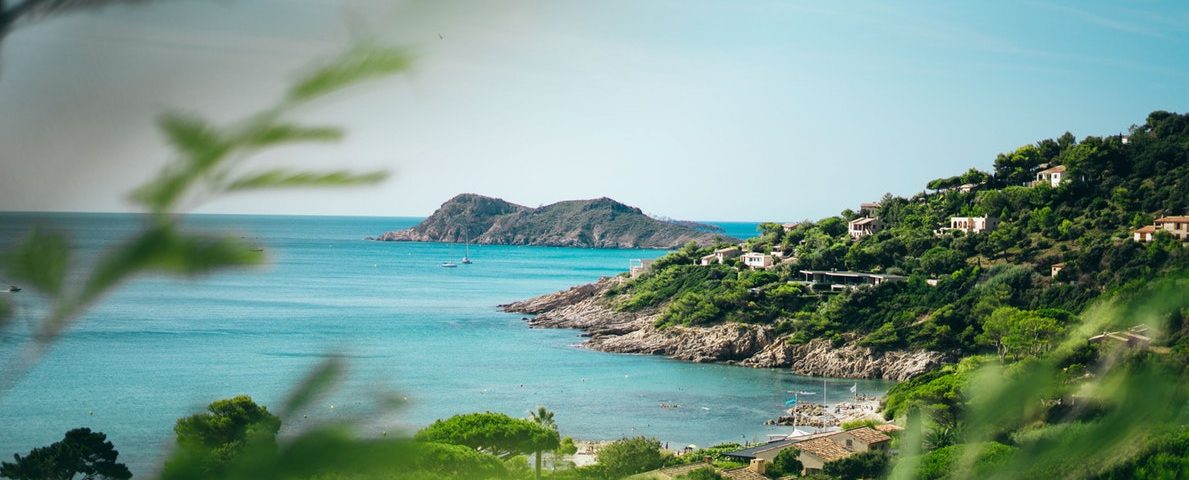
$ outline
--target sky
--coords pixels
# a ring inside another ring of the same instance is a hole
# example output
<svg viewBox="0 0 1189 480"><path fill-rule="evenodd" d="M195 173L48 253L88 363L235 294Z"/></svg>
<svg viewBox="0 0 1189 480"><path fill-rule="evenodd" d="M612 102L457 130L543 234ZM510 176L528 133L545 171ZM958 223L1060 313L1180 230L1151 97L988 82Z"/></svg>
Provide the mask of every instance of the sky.
<svg viewBox="0 0 1189 480"><path fill-rule="evenodd" d="M23 25L0 43L0 211L136 211L126 193L154 176L174 156L153 123L163 111L182 111L226 124L274 103L299 73L362 40L409 48L418 58L410 72L339 95L300 114L303 122L344 126L349 135L336 145L293 146L250 160L314 168L387 169L393 176L382 185L353 189L280 191L220 197L195 206L199 213L425 216L455 194L469 191L532 206L570 199L610 197L655 215L689 220L784 221L819 218L883 196L919 193L929 179L959 174L971 167L989 170L996 154L1069 131L1078 136L1119 134L1155 110L1189 112L1189 2L1033 1L973 2L923 1L601 1L160 0L63 15Z"/></svg>

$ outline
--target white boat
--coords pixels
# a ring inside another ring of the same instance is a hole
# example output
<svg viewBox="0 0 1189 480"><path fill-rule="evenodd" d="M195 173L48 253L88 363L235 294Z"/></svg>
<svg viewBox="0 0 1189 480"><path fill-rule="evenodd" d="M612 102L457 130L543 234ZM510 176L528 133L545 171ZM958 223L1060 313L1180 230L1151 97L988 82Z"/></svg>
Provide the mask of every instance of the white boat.
<svg viewBox="0 0 1189 480"><path fill-rule="evenodd" d="M456 268L457 266L458 265L452 262L444 262L440 264L441 267L446 268Z"/></svg>
<svg viewBox="0 0 1189 480"><path fill-rule="evenodd" d="M461 261L462 264L470 264L474 263L469 259L469 237L467 231L464 226L464 233L465 251L463 259Z"/></svg>

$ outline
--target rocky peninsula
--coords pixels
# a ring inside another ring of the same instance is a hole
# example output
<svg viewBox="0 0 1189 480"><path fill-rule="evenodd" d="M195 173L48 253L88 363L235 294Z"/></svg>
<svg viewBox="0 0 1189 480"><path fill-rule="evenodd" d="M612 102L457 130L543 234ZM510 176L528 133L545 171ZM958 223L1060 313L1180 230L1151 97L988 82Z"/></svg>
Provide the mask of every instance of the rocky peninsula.
<svg viewBox="0 0 1189 480"><path fill-rule="evenodd" d="M501 199L466 193L458 195L446 202L423 222L409 229L384 233L373 240L388 241L463 242L467 240L476 244L556 246L595 248L649 248L672 249L694 242L700 245L710 245L738 240L717 233L709 225L703 228L689 222L670 222L649 217L640 210L608 198L566 201L535 208L518 205Z"/></svg>
<svg viewBox="0 0 1189 480"><path fill-rule="evenodd" d="M853 340L835 348L828 339L817 339L801 344L790 343L787 336L777 335L771 326L731 323L702 327L673 326L659 329L654 324L658 313L656 309L633 312L618 312L605 297L608 290L627 281L622 275L530 299L500 306L504 311L533 315L524 319L530 326L542 328L573 328L583 330L589 338L583 346L605 352L662 355L676 359L697 362L719 362L759 368L788 368L799 375L847 378L877 378L902 381L937 367L947 360L944 353L925 350L900 350L877 351L855 344Z"/></svg>

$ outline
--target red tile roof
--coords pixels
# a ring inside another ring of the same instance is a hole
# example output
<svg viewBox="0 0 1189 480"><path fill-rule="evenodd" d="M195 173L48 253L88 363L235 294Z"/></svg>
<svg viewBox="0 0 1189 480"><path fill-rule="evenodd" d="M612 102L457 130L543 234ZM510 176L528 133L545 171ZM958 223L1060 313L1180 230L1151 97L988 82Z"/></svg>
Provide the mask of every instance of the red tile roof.
<svg viewBox="0 0 1189 480"><path fill-rule="evenodd" d="M1054 167L1053 167L1040 171L1039 174L1054 173L1062 173L1066 171L1066 167L1063 165L1059 165Z"/></svg>
<svg viewBox="0 0 1189 480"><path fill-rule="evenodd" d="M1189 222L1189 216L1168 216L1166 217L1162 217L1155 220L1156 223L1175 222Z"/></svg>
<svg viewBox="0 0 1189 480"><path fill-rule="evenodd" d="M809 453L818 457L827 462L849 456L853 453L836 442L828 438L819 438L798 443L796 447L804 453Z"/></svg>
<svg viewBox="0 0 1189 480"><path fill-rule="evenodd" d="M860 427L843 432L853 436L857 439L868 444L872 444L891 440L891 438L883 433L869 427Z"/></svg>

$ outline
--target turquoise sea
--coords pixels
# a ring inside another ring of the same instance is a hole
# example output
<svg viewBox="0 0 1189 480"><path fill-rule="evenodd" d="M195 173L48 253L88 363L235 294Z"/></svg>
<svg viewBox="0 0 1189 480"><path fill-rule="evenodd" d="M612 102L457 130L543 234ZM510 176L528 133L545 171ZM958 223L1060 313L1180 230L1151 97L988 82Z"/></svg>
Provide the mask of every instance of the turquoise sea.
<svg viewBox="0 0 1189 480"><path fill-rule="evenodd" d="M540 247L470 246L474 264L447 270L437 265L463 256L462 244L370 242L363 237L415 225L417 218L192 215L186 223L193 230L227 232L253 239L265 249L269 265L188 280L150 276L128 283L87 313L17 385L0 399L0 459L60 440L65 431L82 425L106 433L135 474L154 472L172 443L174 420L199 411L212 400L246 393L275 408L307 371L331 355L346 359L349 369L332 396L316 404L306 417L287 420L282 435L315 422L354 420L365 435L406 432L452 414L490 410L522 417L540 404L554 411L562 434L589 440L647 434L674 446L763 439L766 434L788 430L762 424L782 411L787 390L826 392L828 403L843 399L854 382L862 394L882 394L890 383L800 377L783 371L687 363L651 356L608 354L581 349L577 330L527 329L519 315L502 313L495 306L624 272L630 259L660 257L660 250L601 250ZM75 259L83 265L139 227L139 217L125 214L56 214L0 213L0 251L10 247L38 223L71 232ZM43 311L35 294L26 290L8 297L18 308L15 322L0 333L0 361L7 362L30 335L29 322ZM374 407L377 397L393 392L410 400L405 407L380 413ZM721 224L729 235L751 236L756 224Z"/></svg>

